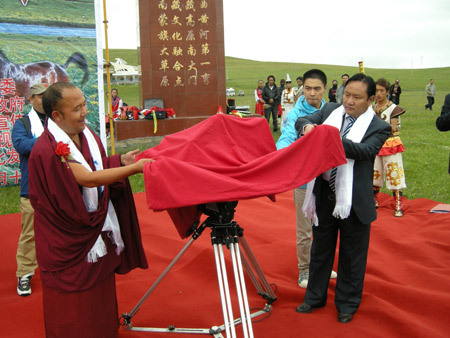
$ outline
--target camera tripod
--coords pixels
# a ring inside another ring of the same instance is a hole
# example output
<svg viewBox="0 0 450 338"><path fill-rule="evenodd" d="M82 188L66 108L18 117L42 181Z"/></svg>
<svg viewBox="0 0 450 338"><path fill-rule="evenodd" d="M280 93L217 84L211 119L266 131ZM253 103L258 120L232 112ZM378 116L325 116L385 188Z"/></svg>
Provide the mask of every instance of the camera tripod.
<svg viewBox="0 0 450 338"><path fill-rule="evenodd" d="M242 324L243 333L245 338L253 338L252 318L271 312L273 302L277 299L274 292L266 279L243 234L243 230L233 219L237 202L219 202L199 206L203 213L209 216L199 227L199 221L190 229L191 238L175 257L132 310L128 313L123 313L121 317L121 325L126 326L128 330L148 332L206 334L216 337L223 337L222 332L225 331L227 337L236 337L236 325ZM177 328L171 325L166 328L133 327L131 320L145 301L192 244L203 232L207 227L211 229L211 241L213 246L224 322L222 326L213 326L209 328ZM231 258L241 318L234 319L228 282L228 277L225 262L223 246L229 249ZM260 296L267 301L263 309L250 314L244 275L244 269ZM242 252L239 245L241 244Z"/></svg>

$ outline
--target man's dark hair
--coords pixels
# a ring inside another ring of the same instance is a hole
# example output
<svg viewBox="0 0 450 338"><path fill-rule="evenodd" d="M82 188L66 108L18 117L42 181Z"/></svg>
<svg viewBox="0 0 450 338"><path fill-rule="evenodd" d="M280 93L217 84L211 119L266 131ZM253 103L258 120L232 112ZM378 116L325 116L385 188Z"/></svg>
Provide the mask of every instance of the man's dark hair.
<svg viewBox="0 0 450 338"><path fill-rule="evenodd" d="M350 78L349 79L346 84L346 88L351 82L361 82L366 84L367 86L367 90L368 98L375 95L376 91L376 85L372 77L366 75L361 73L357 73Z"/></svg>
<svg viewBox="0 0 450 338"><path fill-rule="evenodd" d="M303 77L300 76L295 79L297 80L301 80L303 83Z"/></svg>
<svg viewBox="0 0 450 338"><path fill-rule="evenodd" d="M42 99L43 108L46 115L50 118L52 118L52 113L55 109L62 98L62 91L65 89L69 89L78 88L73 84L69 82L57 82L48 87L43 96Z"/></svg>
<svg viewBox="0 0 450 338"><path fill-rule="evenodd" d="M303 78L303 83L305 83L307 79L317 79L321 81L325 87L327 83L327 78L324 72L318 69L312 69L304 73Z"/></svg>
<svg viewBox="0 0 450 338"><path fill-rule="evenodd" d="M341 77L341 80L344 76L351 77L347 74L343 74Z"/></svg>
<svg viewBox="0 0 450 338"><path fill-rule="evenodd" d="M270 75L267 77L267 81L269 81L269 78L273 78L274 82L276 81L274 76L272 75Z"/></svg>
<svg viewBox="0 0 450 338"><path fill-rule="evenodd" d="M388 91L390 90L390 84L388 80L384 78L382 78L378 79L375 83L375 84L383 87Z"/></svg>

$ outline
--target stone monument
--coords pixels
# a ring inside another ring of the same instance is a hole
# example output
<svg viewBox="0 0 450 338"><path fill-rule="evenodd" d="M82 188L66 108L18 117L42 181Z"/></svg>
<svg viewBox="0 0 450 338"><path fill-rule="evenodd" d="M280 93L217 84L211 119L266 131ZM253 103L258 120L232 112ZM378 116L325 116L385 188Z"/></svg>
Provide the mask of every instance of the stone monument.
<svg viewBox="0 0 450 338"><path fill-rule="evenodd" d="M158 131L156 135L165 135L188 128L210 116L216 113L220 105L225 111L226 97L223 10L223 0L139 0L139 21L142 100L142 106L145 106L145 100L159 98L163 100L165 108L174 108L177 118L158 120ZM135 135L140 133L139 127L133 126L134 137L149 136L153 133L153 128L144 127L148 135ZM120 139L118 125L117 138Z"/></svg>

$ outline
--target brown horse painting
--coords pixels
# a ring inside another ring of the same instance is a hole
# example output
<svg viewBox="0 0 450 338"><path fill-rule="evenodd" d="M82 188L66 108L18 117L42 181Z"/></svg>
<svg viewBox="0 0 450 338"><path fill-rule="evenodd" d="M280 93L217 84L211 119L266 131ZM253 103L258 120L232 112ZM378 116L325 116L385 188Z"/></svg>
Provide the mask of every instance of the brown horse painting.
<svg viewBox="0 0 450 338"><path fill-rule="evenodd" d="M39 61L21 64L11 62L0 49L0 79L12 78L15 82L16 88L15 95L25 98L25 102L28 103L30 94L29 88L34 84L39 83L45 83L52 84L56 82L68 82L69 78L66 69L72 63L74 64L82 70L84 74L81 84L82 86L87 82L89 75L89 71L85 57L81 53L76 52L69 56L69 57L63 66L51 61Z"/></svg>

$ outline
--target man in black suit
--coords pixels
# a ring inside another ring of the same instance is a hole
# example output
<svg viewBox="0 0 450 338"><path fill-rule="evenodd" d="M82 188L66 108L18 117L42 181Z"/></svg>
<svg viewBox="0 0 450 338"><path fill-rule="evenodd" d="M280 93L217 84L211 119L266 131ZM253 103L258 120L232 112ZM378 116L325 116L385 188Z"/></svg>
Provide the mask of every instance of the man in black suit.
<svg viewBox="0 0 450 338"><path fill-rule="evenodd" d="M443 104L441 114L436 120L436 126L438 130L443 131L450 131L450 94L447 94L444 101L444 106ZM448 171L450 175L450 156L449 158L449 166Z"/></svg>
<svg viewBox="0 0 450 338"><path fill-rule="evenodd" d="M296 312L309 313L315 309L326 305L327 291L335 254L338 232L340 233L338 272L335 295L335 305L338 311L338 321L342 323L350 322L361 301L370 235L370 224L377 218L372 188L374 159L391 132L390 126L376 116L371 106L376 90L376 85L372 78L362 74L356 74L347 81L344 92L343 105L329 103L313 115L299 118L295 124L300 136L312 131L317 125L324 124L335 126L340 129L342 141L348 163L328 171L310 182L303 211L314 220L313 237L308 285L303 303L298 306Z"/></svg>

